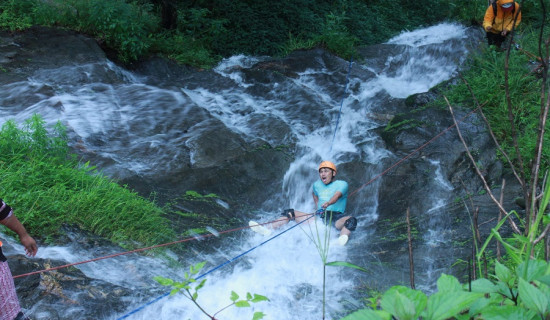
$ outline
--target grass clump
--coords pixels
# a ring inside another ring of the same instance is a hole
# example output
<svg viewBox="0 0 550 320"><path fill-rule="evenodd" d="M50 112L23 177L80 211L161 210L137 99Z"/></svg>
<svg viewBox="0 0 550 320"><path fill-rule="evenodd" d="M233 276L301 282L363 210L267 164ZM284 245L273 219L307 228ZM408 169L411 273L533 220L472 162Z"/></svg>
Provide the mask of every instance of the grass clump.
<svg viewBox="0 0 550 320"><path fill-rule="evenodd" d="M172 240L176 237L164 215L164 211L153 202L140 196L125 186L121 186L101 173L88 163L79 163L75 156L69 153L65 127L58 123L50 132L45 128L45 124L40 116L34 114L21 128L12 120L7 121L0 131L0 194L2 198L14 208L14 212L33 236L50 241L61 235L63 224L75 225L82 229L106 238L128 249L138 246L157 244Z"/></svg>

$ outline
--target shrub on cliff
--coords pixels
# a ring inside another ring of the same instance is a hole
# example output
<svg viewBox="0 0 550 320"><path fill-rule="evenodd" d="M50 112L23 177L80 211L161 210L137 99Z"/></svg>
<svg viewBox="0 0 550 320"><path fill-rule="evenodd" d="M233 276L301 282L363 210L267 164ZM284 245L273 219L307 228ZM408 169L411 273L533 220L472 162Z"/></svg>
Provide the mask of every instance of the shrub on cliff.
<svg viewBox="0 0 550 320"><path fill-rule="evenodd" d="M140 196L135 192L104 176L88 163L79 163L69 152L64 126L58 124L49 132L40 116L36 115L26 121L23 127L19 128L15 122L10 120L3 125L0 134L0 195L13 206L17 214L31 234L41 238L52 239L60 235L63 224L74 225L109 239L128 248L145 245L159 244L175 238L175 233L170 227L162 209L153 202Z"/></svg>

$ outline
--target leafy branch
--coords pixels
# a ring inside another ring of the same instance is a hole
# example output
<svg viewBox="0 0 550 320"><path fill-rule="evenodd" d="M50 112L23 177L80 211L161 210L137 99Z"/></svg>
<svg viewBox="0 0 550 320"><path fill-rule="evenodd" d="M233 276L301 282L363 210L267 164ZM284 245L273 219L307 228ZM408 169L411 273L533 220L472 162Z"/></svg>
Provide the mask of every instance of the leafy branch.
<svg viewBox="0 0 550 320"><path fill-rule="evenodd" d="M206 262L200 262L189 267L189 272L184 272L184 281L175 281L172 279L159 276L154 277L155 281L164 286L168 286L172 288L170 295L174 295L180 292L187 298L192 301L198 309L212 320L217 320L216 315L230 307L233 306L241 308L251 307L251 303L256 303L264 301L269 301L269 299L263 295L247 293L245 299L240 299L240 296L236 292L232 291L230 297L231 303L221 309L212 315L207 312L198 302L199 290L203 288L206 282L206 278L198 282L197 280L201 277L195 277L205 266ZM253 314L252 320L261 320L266 315L262 312L258 311Z"/></svg>

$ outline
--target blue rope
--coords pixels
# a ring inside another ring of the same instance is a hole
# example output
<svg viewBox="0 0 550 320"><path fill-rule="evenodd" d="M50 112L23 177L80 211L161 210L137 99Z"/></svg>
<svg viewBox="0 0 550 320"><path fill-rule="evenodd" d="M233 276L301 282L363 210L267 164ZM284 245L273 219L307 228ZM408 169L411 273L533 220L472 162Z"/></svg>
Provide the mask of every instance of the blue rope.
<svg viewBox="0 0 550 320"><path fill-rule="evenodd" d="M197 280L226 265L233 262L238 259L261 246L287 232L301 224L315 216L316 215L312 215L304 220L285 230L266 240L246 251L225 262L221 264L198 276L195 280ZM168 292L143 305L139 307L127 314L117 319L118 320L124 319L142 310L146 307L170 295L170 292Z"/></svg>
<svg viewBox="0 0 550 320"><path fill-rule="evenodd" d="M332 141L330 146L329 155L332 151L332 148L334 143L336 134L338 127L342 111L343 104L345 99L347 95L346 95L349 83L349 79L353 60L353 55L350 59L347 77L346 78L346 82L343 96L341 102L335 129L334 130Z"/></svg>

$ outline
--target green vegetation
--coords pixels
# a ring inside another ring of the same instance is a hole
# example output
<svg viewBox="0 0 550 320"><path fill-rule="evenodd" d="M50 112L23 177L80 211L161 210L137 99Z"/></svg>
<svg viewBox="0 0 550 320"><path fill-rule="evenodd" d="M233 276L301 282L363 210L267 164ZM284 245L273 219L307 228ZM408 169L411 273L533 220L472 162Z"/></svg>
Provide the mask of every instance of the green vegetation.
<svg viewBox="0 0 550 320"><path fill-rule="evenodd" d="M187 298L192 301L199 310L210 318L212 319L216 319L217 314L232 306L240 308L247 308L251 307L251 303L256 303L270 300L266 297L258 294L252 294L247 292L245 299L241 299L239 295L236 292L232 291L230 297L230 304L212 315L199 304L197 300L199 296L198 294L200 289L204 287L207 279L204 279L197 283L197 281L203 276L197 276L200 271L204 268L206 262L200 262L189 267L189 272L185 272L183 281L175 281L171 279L160 276L153 277L155 281L164 286L167 286L172 288L170 295L174 295L180 292ZM252 316L252 320L259 320L264 318L265 314L260 311L255 311Z"/></svg>
<svg viewBox="0 0 550 320"><path fill-rule="evenodd" d="M342 320L376 319L550 319L550 248L548 244L550 217L547 210L550 199L550 185L546 179L539 179L547 176L550 157L547 132L539 138L539 133L550 128L545 120L549 108L547 76L548 68L538 56L546 57L548 48L539 47L539 39L546 40L550 30L532 31L530 27L543 25L531 13L532 24L525 27L526 31L516 35L517 48L507 53L491 48L484 50L472 58L468 65L468 69L462 76L462 83L448 87L443 93L449 100L449 108L472 110L481 107L496 139L502 148L500 155L510 171L516 173L518 182L523 186L526 208L525 213L503 210L498 224L483 243L475 231L477 226L472 226L476 246L475 250L476 274L482 276L463 286L455 277L443 274L437 282L437 292L429 296L420 291L402 286L393 286L379 297L367 298L366 307L347 316ZM506 250L506 256L501 256L488 250L489 244ZM500 233L504 223L511 225L512 235ZM470 152L472 164L479 170L480 164L475 158L475 152ZM524 10L537 5L527 1ZM433 104L448 105L441 99ZM488 185L483 193L492 193ZM520 223L514 224L508 217L512 217ZM490 271L482 270L490 264Z"/></svg>
<svg viewBox="0 0 550 320"><path fill-rule="evenodd" d="M212 194L202 195L195 191L189 190L188 192L187 190L184 196L184 199L192 201L206 201L208 202L212 200L213 199L219 198L216 194L210 193Z"/></svg>
<svg viewBox="0 0 550 320"><path fill-rule="evenodd" d="M423 292L402 286L395 286L387 290L376 304L370 303L367 308L354 312L341 320L408 319L471 319L548 319L550 315L550 264L544 256L544 245L535 240L541 233L537 226L546 226L550 224L550 215L544 213L550 200L550 184L547 185L540 203L539 214L533 226L525 237L517 236L511 239L504 239L499 231L506 219L493 229L492 233L476 256L479 263L493 237L505 248L508 256L507 265L494 260L494 271L490 279L481 278L463 286L455 277L443 274L437 282L438 292L428 296Z"/></svg>
<svg viewBox="0 0 550 320"><path fill-rule="evenodd" d="M337 0L258 1L220 0L209 1L143 0L1 0L0 5L0 28L12 30L23 30L35 25L69 28L92 36L107 49L114 52L120 61L128 63L150 55L159 54L181 63L201 68L210 68L222 58L236 54L269 55L273 56L287 54L295 50L322 47L347 59L353 55L357 46L380 43L405 30L433 24L446 20L451 20L477 24L481 21L486 8L486 1L468 0L459 2L447 0L387 1ZM538 26L540 17L529 12L539 12L539 4L526 2L524 20Z"/></svg>
<svg viewBox="0 0 550 320"><path fill-rule="evenodd" d="M157 244L173 240L175 235L161 209L155 203L120 185L100 173L95 167L80 163L70 155L64 126L57 124L49 134L40 116L35 115L25 122L24 128L19 128L14 121L5 122L0 131L0 193L4 199L14 207L17 215L32 235L52 240L61 234L63 225L74 225L109 239L130 249L136 246Z"/></svg>
<svg viewBox="0 0 550 320"><path fill-rule="evenodd" d="M487 49L471 59L468 69L462 76L465 80L450 88L444 93L453 105L477 107L474 100L472 94L482 106L484 112L496 137L507 154L514 154L513 134L508 116L505 81L505 62L506 54L492 49ZM530 163L533 159L537 133L537 126L539 119L541 100L541 85L540 62L532 55L537 52L538 35L536 31L522 33L516 42L521 50L513 49L510 53L508 65L509 93L514 115L514 122L518 131L517 140L524 163ZM550 164L550 148L546 147L543 154L541 168L548 168ZM546 134L544 146L550 146L550 136ZM440 105L446 105L441 101L436 102ZM541 175L545 173L541 170Z"/></svg>

